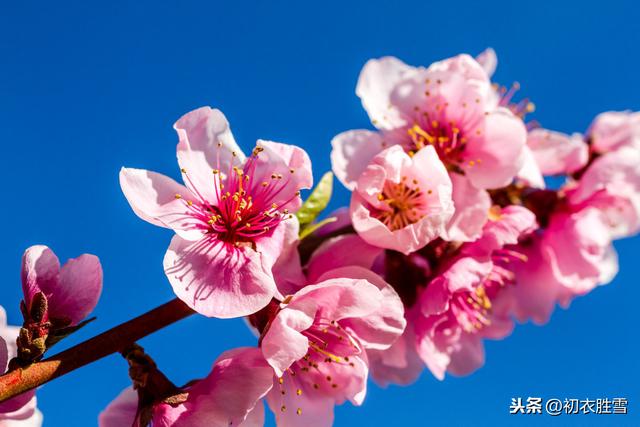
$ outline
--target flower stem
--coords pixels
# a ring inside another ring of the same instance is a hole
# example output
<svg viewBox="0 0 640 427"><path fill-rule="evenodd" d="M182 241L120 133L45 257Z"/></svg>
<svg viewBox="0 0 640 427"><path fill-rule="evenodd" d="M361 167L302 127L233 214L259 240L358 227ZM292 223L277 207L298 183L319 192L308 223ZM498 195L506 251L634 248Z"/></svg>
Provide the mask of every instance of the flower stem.
<svg viewBox="0 0 640 427"><path fill-rule="evenodd" d="M35 363L23 368L18 368L0 376L0 403L20 394L30 390L81 367L94 362L113 353L119 352L124 350L136 341L186 317L190 316L194 311L177 298L142 315L115 327L99 335L40 362Z"/></svg>

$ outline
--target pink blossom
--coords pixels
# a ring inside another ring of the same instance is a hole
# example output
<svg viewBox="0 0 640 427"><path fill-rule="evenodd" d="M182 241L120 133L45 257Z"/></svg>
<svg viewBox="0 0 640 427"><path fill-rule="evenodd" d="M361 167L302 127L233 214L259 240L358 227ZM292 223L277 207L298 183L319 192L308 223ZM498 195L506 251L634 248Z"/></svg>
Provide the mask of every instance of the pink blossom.
<svg viewBox="0 0 640 427"><path fill-rule="evenodd" d="M43 418L42 413L36 408L37 402L34 390L22 394L0 404L0 427L38 427L42 425ZM19 328L7 325L6 311L0 306L0 373L7 373L8 362L17 355L16 342L19 332Z"/></svg>
<svg viewBox="0 0 640 427"><path fill-rule="evenodd" d="M520 320L532 319L535 323L542 324L548 321L556 302L566 308L574 297L588 293L597 286L605 284L612 280L618 270L617 255L611 243L611 232L601 211L593 207L588 207L574 212L560 212L553 215L544 233L524 246L524 252L528 258L527 263L516 266L517 284L513 289L515 300L514 312Z"/></svg>
<svg viewBox="0 0 640 427"><path fill-rule="evenodd" d="M441 273L434 278L421 293L413 314L417 352L436 378L443 379L446 371L458 375L468 375L484 363L484 351L482 342L483 338L500 339L509 334L514 326L510 316L510 302L504 288L513 284L514 278L511 265L514 261L523 261L522 255L510 248L524 235L535 229L535 217L531 212L519 206L510 206L493 214L490 221L485 225L481 239L462 247L459 255L450 262Z"/></svg>
<svg viewBox="0 0 640 427"><path fill-rule="evenodd" d="M47 311L41 315L44 321L48 320L60 326L75 325L87 317L95 307L99 299L102 289L102 270L99 259L95 255L84 254L75 259L71 259L61 268L58 258L51 249L42 245L38 245L27 248L22 259L22 284L25 307L28 314L31 310L35 294L42 293L47 299Z"/></svg>
<svg viewBox="0 0 640 427"><path fill-rule="evenodd" d="M587 163L589 157L587 144L584 141L582 135L578 134L568 135L540 128L537 128L530 131L527 138L527 144L533 155L533 156L543 175L548 175L571 174L583 168Z"/></svg>
<svg viewBox="0 0 640 427"><path fill-rule="evenodd" d="M265 358L275 371L274 387L267 397L267 402L275 414L279 426L305 425L311 427L331 425L333 418L333 406L348 400L357 405L361 404L365 396L368 372L366 349L386 349L400 336L405 326L401 302L393 290L377 275L360 267L344 267L324 273L319 279L319 283L306 286L282 303L279 310L262 335L261 346Z"/></svg>
<svg viewBox="0 0 640 427"><path fill-rule="evenodd" d="M204 315L225 318L248 315L265 306L277 292L271 269L287 244L287 236L297 233L297 223L290 213L300 206L299 189L312 186L311 164L307 155L301 148L260 139L249 157L245 157L232 136L227 120L220 111L204 107L186 114L174 126L179 136L177 152L185 187L165 176L144 170L123 168L120 175L121 188L136 214L154 225L171 228L176 232L164 259L165 272L177 296L195 310Z"/></svg>
<svg viewBox="0 0 640 427"><path fill-rule="evenodd" d="M273 369L266 363L259 348L238 348L224 353L214 363L211 373L205 378L198 381L185 391L186 397L178 396L172 400L157 403L153 405L151 422L154 427L192 427L199 426L226 427L230 426L251 427L263 426L264 412L261 400L272 387ZM138 409L138 395L131 387L123 391L99 416L99 427L120 427L133 425Z"/></svg>
<svg viewBox="0 0 640 427"><path fill-rule="evenodd" d="M640 150L640 113L627 111L620 112L606 112L602 113L596 117L590 127L588 134L591 144L592 149L599 153L603 153L616 150L625 147L632 148L636 150Z"/></svg>
<svg viewBox="0 0 640 427"><path fill-rule="evenodd" d="M443 165L439 160L433 147L427 146L410 156L404 152L400 146L393 146L375 156L359 178L351 200L350 212L354 228L363 239L373 245L406 253L415 251L445 233L445 227L453 214L454 208L451 196L451 181Z"/></svg>
<svg viewBox="0 0 640 427"><path fill-rule="evenodd" d="M373 157L387 146L399 145L408 153L414 153L426 146L432 146L448 169L462 171L476 188L497 188L508 184L520 169L523 161L522 154L526 139L526 129L521 119L502 106L492 87L485 69L469 55L460 55L432 64L428 69L411 67L392 57L370 60L362 70L356 91L378 132L359 130L349 131L336 136L332 142L332 163L335 174L347 188L354 189L358 178Z"/></svg>
<svg viewBox="0 0 640 427"><path fill-rule="evenodd" d="M326 272L333 269L338 271L346 267L359 267L368 271L374 271L380 275L384 275L385 252L380 248L367 244L358 234L346 234L329 239L319 246L314 252L306 267L308 279L312 283L316 282ZM367 348L366 352L370 370L372 376L377 383L384 386L390 383L399 384L408 384L416 380L423 368L423 364L415 350L415 340L411 320L406 322L406 327L403 333L390 347L383 349ZM386 284L383 288L383 293L387 302L387 312L389 317L400 319L403 315L402 302L396 292L390 285ZM379 279L374 279L373 283L380 283ZM372 273L362 273L368 275Z"/></svg>
<svg viewBox="0 0 640 427"><path fill-rule="evenodd" d="M590 207L595 207L603 213L605 220L611 231L613 238L627 237L636 234L640 229L640 150L624 147L617 150L603 155L595 159L582 175L576 184L566 189L568 201L573 211Z"/></svg>

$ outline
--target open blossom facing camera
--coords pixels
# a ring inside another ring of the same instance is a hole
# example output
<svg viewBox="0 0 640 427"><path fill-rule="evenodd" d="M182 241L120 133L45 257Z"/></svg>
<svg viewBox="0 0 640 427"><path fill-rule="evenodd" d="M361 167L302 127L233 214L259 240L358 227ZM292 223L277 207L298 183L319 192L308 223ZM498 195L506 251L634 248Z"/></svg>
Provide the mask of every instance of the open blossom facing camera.
<svg viewBox="0 0 640 427"><path fill-rule="evenodd" d="M398 146L393 146L374 157L358 180L351 202L351 216L355 230L368 242L374 245L407 253L417 250L445 232L445 228L453 213L453 202L451 198L451 181L443 165L439 160L433 147L425 147L410 157Z"/></svg>
<svg viewBox="0 0 640 427"><path fill-rule="evenodd" d="M331 426L333 419L333 406L348 400L357 405L361 405L365 397L368 372L366 349L387 349L401 334L405 326L401 303L394 291L378 276L359 267L345 267L327 271L319 277L317 284L307 285L284 301L266 329L262 333L261 346L264 356L275 372L273 388L267 397L267 402L274 413L279 426L299 426L316 427Z"/></svg>
<svg viewBox="0 0 640 427"><path fill-rule="evenodd" d="M179 136L177 154L185 185L181 185L162 175L144 170L123 168L120 175L121 187L136 214L150 223L175 230L175 234L164 259L165 272L177 296L199 313L209 316L225 318L251 314L265 306L277 292L271 269L287 243L288 228L298 229L295 219L290 213L301 205L299 190L312 186L311 164L307 154L297 147L268 141L259 141L249 156L245 157L232 136L227 120L220 111L205 107L186 114L174 126Z"/></svg>

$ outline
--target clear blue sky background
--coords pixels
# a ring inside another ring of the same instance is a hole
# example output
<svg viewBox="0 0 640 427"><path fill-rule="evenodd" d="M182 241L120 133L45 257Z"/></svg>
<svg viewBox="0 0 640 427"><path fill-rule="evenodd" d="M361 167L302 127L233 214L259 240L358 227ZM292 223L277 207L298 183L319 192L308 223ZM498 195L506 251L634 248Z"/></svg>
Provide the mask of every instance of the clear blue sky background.
<svg viewBox="0 0 640 427"><path fill-rule="evenodd" d="M610 109L640 109L638 36L639 8L632 2L482 2L384 1L322 2L114 1L104 2L3 2L0 8L0 128L2 132L2 223L0 304L7 308L11 322L18 323L20 255L29 244L49 244L63 260L87 251L101 256L105 272L104 293L95 313L99 319L64 345L70 345L173 298L160 264L172 233L140 221L130 210L118 186L118 171L123 165L153 169L178 178L172 123L182 114L203 104L219 107L227 114L238 142L248 149L258 137L302 145L313 157L316 178L329 168L329 140L341 130L371 126L353 91L360 68L371 57L395 55L412 64L424 64L462 52L478 53L488 46L496 48L500 61L496 78L506 85L517 79L538 107L535 117L547 127L568 132L584 130L598 112ZM640 239L619 242L621 272L612 284L574 302L569 311L558 310L547 327L520 326L508 340L487 343L487 365L472 377L437 381L427 371L413 387L371 388L363 408L339 407L336 425L548 425L640 425L638 314L640 264L637 260ZM256 343L241 320L224 321L193 317L141 341L169 376L179 383L206 374L212 361L225 349ZM43 387L38 393L46 427L94 426L97 413L128 383L125 362L115 355ZM627 397L631 403L629 416L509 417L508 408L512 396L574 398ZM333 205L346 204L347 192L340 188Z"/></svg>

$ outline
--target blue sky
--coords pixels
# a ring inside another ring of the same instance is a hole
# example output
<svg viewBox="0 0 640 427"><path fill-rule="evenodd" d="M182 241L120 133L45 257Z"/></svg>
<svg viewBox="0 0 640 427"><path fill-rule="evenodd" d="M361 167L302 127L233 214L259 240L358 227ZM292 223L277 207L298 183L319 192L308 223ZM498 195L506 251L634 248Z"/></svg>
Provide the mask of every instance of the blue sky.
<svg viewBox="0 0 640 427"><path fill-rule="evenodd" d="M120 191L117 176L122 165L152 169L178 178L172 123L184 112L209 104L225 111L240 146L251 148L257 137L301 145L311 153L316 178L329 168L329 140L345 129L371 127L353 91L360 68L369 58L392 54L416 66L463 52L477 54L489 45L497 50L500 63L495 78L503 84L520 81L523 95L530 97L538 107L534 117L548 128L569 132L584 130L600 110L640 109L638 33L639 8L632 2L446 2L419 1L231 2L206 1L174 2L4 2L0 15L0 125L3 135L0 176L7 185L3 189L0 304L8 309L10 321L18 323L20 254L31 244L49 244L63 260L87 251L101 257L105 271L104 294L95 312L99 319L60 348L95 334L173 298L160 264L172 233L144 223L132 213ZM436 381L427 371L412 387L371 388L363 408L339 407L335 425L566 425L639 425L639 370L637 320L640 239L619 241L621 272L612 284L574 302L569 311L558 310L547 327L520 326L508 340L487 343L487 365L473 376ZM256 343L241 320L225 321L193 317L141 341L163 370L178 383L206 374L213 360L225 349ZM42 387L39 396L47 427L94 426L98 412L128 384L125 362L115 355ZM627 397L631 403L629 416L508 416L510 397L576 398ZM332 205L346 204L347 192L340 188Z"/></svg>

